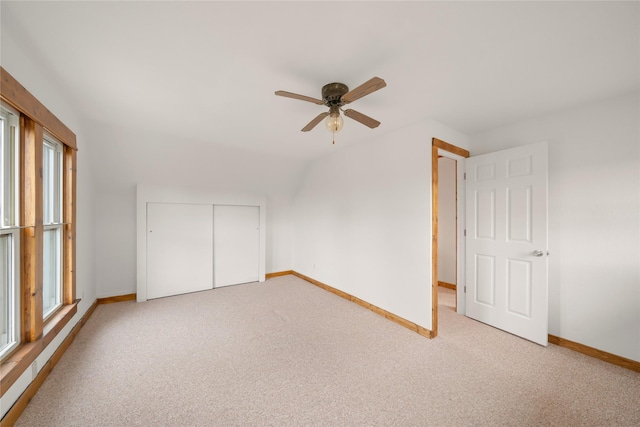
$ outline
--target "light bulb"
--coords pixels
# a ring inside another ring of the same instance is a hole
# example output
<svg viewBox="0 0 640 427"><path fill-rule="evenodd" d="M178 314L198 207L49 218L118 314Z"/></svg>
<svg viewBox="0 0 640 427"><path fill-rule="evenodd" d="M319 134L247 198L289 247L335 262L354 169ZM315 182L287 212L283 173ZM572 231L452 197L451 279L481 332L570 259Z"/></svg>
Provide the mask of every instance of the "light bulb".
<svg viewBox="0 0 640 427"><path fill-rule="evenodd" d="M342 129L344 121L342 117L340 116L339 111L332 111L326 119L325 124L328 130L333 133L338 132Z"/></svg>

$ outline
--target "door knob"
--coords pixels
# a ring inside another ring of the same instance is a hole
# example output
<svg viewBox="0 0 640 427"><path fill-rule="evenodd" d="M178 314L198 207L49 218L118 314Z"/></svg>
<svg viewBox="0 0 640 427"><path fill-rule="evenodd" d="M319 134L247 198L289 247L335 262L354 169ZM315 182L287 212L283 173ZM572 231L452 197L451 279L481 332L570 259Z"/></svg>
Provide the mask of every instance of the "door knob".
<svg viewBox="0 0 640 427"><path fill-rule="evenodd" d="M538 257L542 257L544 255L544 251L540 250L534 250L532 253L532 255Z"/></svg>

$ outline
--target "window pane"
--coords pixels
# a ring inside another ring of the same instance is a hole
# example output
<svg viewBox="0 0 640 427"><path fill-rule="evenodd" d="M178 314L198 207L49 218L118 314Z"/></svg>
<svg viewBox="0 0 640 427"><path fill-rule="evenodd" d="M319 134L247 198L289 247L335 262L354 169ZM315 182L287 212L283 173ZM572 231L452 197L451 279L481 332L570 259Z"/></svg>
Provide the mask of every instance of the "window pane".
<svg viewBox="0 0 640 427"><path fill-rule="evenodd" d="M14 292L13 282L12 243L11 241L12 235L0 235L0 355L11 346L15 341L14 305L13 290Z"/></svg>
<svg viewBox="0 0 640 427"><path fill-rule="evenodd" d="M4 111L2 111L2 117L0 117L0 138L2 138L0 143L1 147L0 156L1 160L0 164L2 168L2 173L0 177L1 183L0 191L2 192L2 221L1 226L6 226L9 220L8 216L10 215L10 199L8 198L9 194L10 178L11 178L10 171L10 164L9 166L10 159L7 154L7 136L5 130L6 122L4 117Z"/></svg>
<svg viewBox="0 0 640 427"><path fill-rule="evenodd" d="M62 149L62 145L47 137L44 143L43 150L43 195L44 199L43 208L43 218L44 224L54 224L62 222L62 168L63 164Z"/></svg>
<svg viewBox="0 0 640 427"><path fill-rule="evenodd" d="M18 178L19 174L18 167L18 151L17 132L18 120L17 115L3 108L0 108L0 164L2 172L0 174L0 211L1 215L0 220L0 226L5 227L15 226L17 217L18 183Z"/></svg>
<svg viewBox="0 0 640 427"><path fill-rule="evenodd" d="M61 250L60 237L60 228L53 228L44 230L43 255L44 255L43 270L43 313L45 318L54 311L61 303L61 259L60 254Z"/></svg>
<svg viewBox="0 0 640 427"><path fill-rule="evenodd" d="M56 223L62 223L62 187L63 183L62 181L63 159L61 148L62 147L58 147L54 154L54 167L53 182L54 188L53 195L54 199L53 216L53 221Z"/></svg>
<svg viewBox="0 0 640 427"><path fill-rule="evenodd" d="M44 224L52 224L52 194L53 190L52 185L53 183L51 177L53 169L53 148L49 145L45 143L44 145L43 160L43 193L44 197L43 210L43 218Z"/></svg>

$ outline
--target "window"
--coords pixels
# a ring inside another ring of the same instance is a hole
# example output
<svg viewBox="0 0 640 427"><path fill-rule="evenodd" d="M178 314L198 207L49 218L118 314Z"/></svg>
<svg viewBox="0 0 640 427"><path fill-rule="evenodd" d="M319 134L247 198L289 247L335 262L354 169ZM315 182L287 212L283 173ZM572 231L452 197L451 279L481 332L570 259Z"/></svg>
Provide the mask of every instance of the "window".
<svg viewBox="0 0 640 427"><path fill-rule="evenodd" d="M76 284L76 187L77 147L75 134L0 65L0 96L1 100L0 133L0 282L0 399L5 394L52 342L77 313Z"/></svg>
<svg viewBox="0 0 640 427"><path fill-rule="evenodd" d="M43 317L46 319L62 305L62 185L63 145L46 133L44 137L43 154L43 223L44 227L43 238Z"/></svg>
<svg viewBox="0 0 640 427"><path fill-rule="evenodd" d="M19 195L18 114L3 104L0 108L0 196L1 202L0 207L0 358L15 348L19 342L20 331L19 306L20 302L19 283L20 276L19 271L19 212Z"/></svg>

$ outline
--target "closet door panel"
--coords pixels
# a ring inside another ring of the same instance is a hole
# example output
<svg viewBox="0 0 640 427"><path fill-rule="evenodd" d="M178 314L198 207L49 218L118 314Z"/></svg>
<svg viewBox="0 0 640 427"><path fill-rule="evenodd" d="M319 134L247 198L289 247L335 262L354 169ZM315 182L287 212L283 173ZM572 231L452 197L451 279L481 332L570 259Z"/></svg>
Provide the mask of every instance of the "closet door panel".
<svg viewBox="0 0 640 427"><path fill-rule="evenodd" d="M204 290L213 288L213 205L207 205L176 203L147 203L147 298L150 299Z"/></svg>
<svg viewBox="0 0 640 427"><path fill-rule="evenodd" d="M259 206L238 206L214 205L214 287L218 287L258 281L259 277L260 210Z"/></svg>

